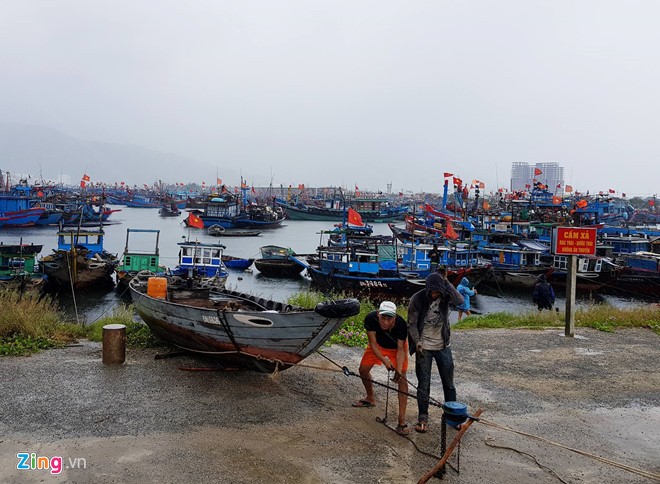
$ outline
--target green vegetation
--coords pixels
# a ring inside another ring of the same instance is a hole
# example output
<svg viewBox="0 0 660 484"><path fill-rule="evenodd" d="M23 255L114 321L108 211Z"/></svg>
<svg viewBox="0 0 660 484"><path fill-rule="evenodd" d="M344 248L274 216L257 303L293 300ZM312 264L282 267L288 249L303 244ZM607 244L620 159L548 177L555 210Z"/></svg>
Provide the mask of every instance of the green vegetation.
<svg viewBox="0 0 660 484"><path fill-rule="evenodd" d="M339 330L332 335L326 344L342 344L351 347L366 347L368 342L367 335L363 325L364 320L367 314L378 308L370 299L360 299L360 313L347 319ZM291 296L287 299L287 303L312 310L319 303L329 299L343 299L349 297L344 294L333 294L329 296L317 291L305 291ZM405 319L407 316L407 305L397 305L398 313Z"/></svg>
<svg viewBox="0 0 660 484"><path fill-rule="evenodd" d="M26 355L45 348L60 347L84 335L84 331L81 327L65 322L65 318L51 298L47 297L40 298L38 295L29 293L20 294L14 291L4 290L0 294L0 355Z"/></svg>
<svg viewBox="0 0 660 484"><path fill-rule="evenodd" d="M127 346L132 347L145 348L162 346L164 343L155 336L145 324L134 320L135 311L133 305L121 305L113 309L112 315L98 320L91 325L86 327L88 339L99 342L102 341L103 326L110 324L122 324L126 326L126 332Z"/></svg>
<svg viewBox="0 0 660 484"><path fill-rule="evenodd" d="M576 311L575 320L576 327L588 327L603 331L612 331L622 328L642 327L651 329L660 335L660 305L649 305L632 308L615 308L606 304L592 304ZM454 329L514 328L533 328L542 329L546 327L564 327L564 313L530 311L522 314L494 313L482 316L473 316L464 319L455 325Z"/></svg>

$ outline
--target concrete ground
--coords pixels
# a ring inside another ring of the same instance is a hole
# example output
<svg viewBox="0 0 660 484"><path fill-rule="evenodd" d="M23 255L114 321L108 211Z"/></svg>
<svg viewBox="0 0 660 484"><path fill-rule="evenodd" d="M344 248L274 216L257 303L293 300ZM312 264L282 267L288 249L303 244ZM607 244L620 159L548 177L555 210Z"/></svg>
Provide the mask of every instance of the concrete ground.
<svg viewBox="0 0 660 484"><path fill-rule="evenodd" d="M84 342L79 346L42 352L31 357L0 357L0 482L245 483L402 483L415 482L438 461L416 450L439 454L440 409L431 407L431 432L403 438L374 419L385 415L386 389L377 387L378 405L369 409L351 408L351 403L364 395L360 379L339 373L336 366L316 354L301 365L275 375L236 371L183 371L180 367L205 367L210 363L186 357L154 360L157 350L128 350L127 363L119 367L103 367L99 344ZM607 333L581 328L576 339L562 337L560 331L506 330L455 331L452 338L459 400L468 403L472 411L481 408L486 422L474 424L464 436L460 453L460 474L449 468L445 482L539 483L653 483L652 479L541 441L492 427L489 422L515 429L660 476L660 338L645 328ZM52 476L45 470L18 470L17 452L49 457L63 456L62 475ZM334 346L323 349L324 355L356 372L362 350ZM389 425L396 424L396 397L390 391ZM415 422L416 403L409 400L408 422ZM434 379L431 394L440 400L441 384ZM381 368L374 371L374 378L384 382L387 373ZM416 383L413 368L409 380Z"/></svg>

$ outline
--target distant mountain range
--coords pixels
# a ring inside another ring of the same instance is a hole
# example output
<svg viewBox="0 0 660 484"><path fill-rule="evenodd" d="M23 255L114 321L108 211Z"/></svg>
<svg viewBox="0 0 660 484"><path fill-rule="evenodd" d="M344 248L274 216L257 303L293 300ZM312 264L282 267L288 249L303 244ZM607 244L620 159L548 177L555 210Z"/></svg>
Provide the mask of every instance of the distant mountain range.
<svg viewBox="0 0 660 484"><path fill-rule="evenodd" d="M70 177L72 184L77 184L85 173L94 181L101 181L109 183L125 181L129 185L151 184L160 179L166 182L214 182L215 171L212 166L177 154L161 152L133 145L125 145L84 140L75 138L48 127L0 123L0 171L13 173L28 174L35 178L40 177L40 170L45 180L57 180L61 174Z"/></svg>

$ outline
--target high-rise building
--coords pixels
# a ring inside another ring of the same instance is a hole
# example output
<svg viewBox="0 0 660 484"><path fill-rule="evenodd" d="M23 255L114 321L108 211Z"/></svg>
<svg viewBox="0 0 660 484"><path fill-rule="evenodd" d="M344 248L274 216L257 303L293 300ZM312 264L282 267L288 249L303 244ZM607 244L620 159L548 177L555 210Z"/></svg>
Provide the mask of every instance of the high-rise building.
<svg viewBox="0 0 660 484"><path fill-rule="evenodd" d="M531 164L527 162L514 162L512 165L510 191L523 191L527 190L527 185L532 186L534 180L547 185L549 190L553 192L557 184L564 188L564 168L555 162L547 162ZM534 175L540 172L540 174Z"/></svg>

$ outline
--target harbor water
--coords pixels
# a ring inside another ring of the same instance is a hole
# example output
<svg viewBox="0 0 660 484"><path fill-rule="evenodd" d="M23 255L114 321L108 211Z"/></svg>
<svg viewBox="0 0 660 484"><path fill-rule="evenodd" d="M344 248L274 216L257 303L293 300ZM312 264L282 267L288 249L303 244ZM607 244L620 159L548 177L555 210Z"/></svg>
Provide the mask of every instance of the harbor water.
<svg viewBox="0 0 660 484"><path fill-rule="evenodd" d="M109 222L103 226L106 235L104 245L107 251L122 256L126 242L127 229L160 229L159 246L161 266L172 267L177 264L179 247L178 243L189 239L210 243L219 243L226 246L224 254L244 258L260 258L260 246L271 245L289 247L298 254L313 254L321 241L321 231L332 229L331 223L320 221L294 221L286 220L280 228L265 230L257 237L210 237L204 229L187 228L183 223L187 213L179 217L160 217L157 209L114 207L122 210L113 214ZM309 289L311 280L304 273L293 279L268 278L262 275L253 267L245 272L230 271L226 286L231 289L281 301L293 294ZM69 291L62 290L55 294L64 311L73 319L77 317L84 322L90 323L112 312L113 308L130 300L127 294L120 294L117 290L87 291L76 293L74 300ZM534 310L530 293L502 293L495 295L478 295L472 299L472 307L478 312L483 314L497 312L519 313ZM56 227L0 228L0 242L6 244L23 243L44 245L39 257L47 256L57 246ZM138 250L153 251L156 243L155 233L130 233L129 248L133 251ZM612 296L599 296L594 302L606 302L617 307L643 305L644 301ZM373 224L375 234L392 235L386 223ZM562 312L566 301L559 295L555 304ZM580 298L578 306L593 302L588 298ZM456 320L456 314L451 314L452 321Z"/></svg>

